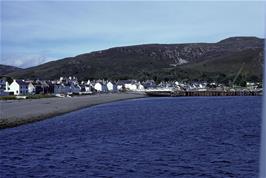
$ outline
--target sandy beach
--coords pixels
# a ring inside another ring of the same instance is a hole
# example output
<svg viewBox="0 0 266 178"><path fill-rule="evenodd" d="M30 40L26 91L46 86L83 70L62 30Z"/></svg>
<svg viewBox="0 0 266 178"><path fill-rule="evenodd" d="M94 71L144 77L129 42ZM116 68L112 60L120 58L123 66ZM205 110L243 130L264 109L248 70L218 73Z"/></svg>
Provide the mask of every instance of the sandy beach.
<svg viewBox="0 0 266 178"><path fill-rule="evenodd" d="M145 95L138 94L122 93L115 94L104 94L94 95L80 96L69 98L48 98L29 100L31 99L23 100L12 100L0 101L0 128L4 128L13 127L24 124L42 120L55 116L69 112L77 110L94 105L112 102L122 100L145 97Z"/></svg>

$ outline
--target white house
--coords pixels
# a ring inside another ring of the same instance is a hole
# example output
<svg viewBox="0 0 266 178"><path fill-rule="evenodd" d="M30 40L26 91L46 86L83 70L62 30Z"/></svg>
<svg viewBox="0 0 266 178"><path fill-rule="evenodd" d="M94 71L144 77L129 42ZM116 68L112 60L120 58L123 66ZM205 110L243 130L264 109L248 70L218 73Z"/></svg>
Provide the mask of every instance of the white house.
<svg viewBox="0 0 266 178"><path fill-rule="evenodd" d="M92 86L87 84L83 87L85 87L85 92L87 93L91 93L92 91Z"/></svg>
<svg viewBox="0 0 266 178"><path fill-rule="evenodd" d="M98 92L107 92L107 90L108 90L106 85L105 85L101 82L97 82L96 84L95 82L94 89Z"/></svg>
<svg viewBox="0 0 266 178"><path fill-rule="evenodd" d="M106 86L107 86L108 91L112 92L116 92L117 90L117 86L111 82L109 81Z"/></svg>
<svg viewBox="0 0 266 178"><path fill-rule="evenodd" d="M32 82L31 81L28 85L28 93L31 94L35 94L36 90L36 89Z"/></svg>
<svg viewBox="0 0 266 178"><path fill-rule="evenodd" d="M21 80L16 80L14 79L12 83L8 86L8 92L13 92L15 96L16 95L24 95L28 94L28 84L25 82Z"/></svg>
<svg viewBox="0 0 266 178"><path fill-rule="evenodd" d="M117 89L118 91L122 91L123 89L123 85L117 85Z"/></svg>
<svg viewBox="0 0 266 178"><path fill-rule="evenodd" d="M101 83L99 82L98 82L94 85L94 89L98 91L98 92L102 91L102 87L103 88Z"/></svg>
<svg viewBox="0 0 266 178"><path fill-rule="evenodd" d="M137 85L137 90L143 91L144 90L145 90L144 86L139 82Z"/></svg>
<svg viewBox="0 0 266 178"><path fill-rule="evenodd" d="M126 82L125 87L127 90L136 91L138 87L137 86L136 84L132 83L127 83Z"/></svg>
<svg viewBox="0 0 266 178"><path fill-rule="evenodd" d="M124 83L122 81L118 81L116 84L117 88L118 91L122 91L124 88Z"/></svg>
<svg viewBox="0 0 266 178"><path fill-rule="evenodd" d="M59 81L62 82L64 79L64 77L60 77Z"/></svg>
<svg viewBox="0 0 266 178"><path fill-rule="evenodd" d="M135 91L140 90L144 90L144 86L139 82L138 82L135 80L120 80L122 81L118 81L116 84L116 87L118 91L126 90Z"/></svg>

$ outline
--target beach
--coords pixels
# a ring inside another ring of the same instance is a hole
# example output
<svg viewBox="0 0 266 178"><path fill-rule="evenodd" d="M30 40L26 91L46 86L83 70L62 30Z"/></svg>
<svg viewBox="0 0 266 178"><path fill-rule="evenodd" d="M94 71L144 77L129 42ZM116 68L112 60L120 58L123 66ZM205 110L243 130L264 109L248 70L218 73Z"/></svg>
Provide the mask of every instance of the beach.
<svg viewBox="0 0 266 178"><path fill-rule="evenodd" d="M0 101L0 129L4 128L13 127L24 124L38 121L46 119L55 116L70 112L91 106L117 101L129 99L141 98L146 96L142 94L124 93L111 93L109 94L102 94L81 96L60 98L56 97L52 98L34 99L20 100L12 100Z"/></svg>

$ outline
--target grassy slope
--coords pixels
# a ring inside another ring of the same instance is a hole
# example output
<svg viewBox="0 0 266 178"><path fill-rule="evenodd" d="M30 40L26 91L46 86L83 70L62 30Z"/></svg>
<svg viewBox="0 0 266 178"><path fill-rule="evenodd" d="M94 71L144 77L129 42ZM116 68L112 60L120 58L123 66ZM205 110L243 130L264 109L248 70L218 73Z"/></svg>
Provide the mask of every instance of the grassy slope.
<svg viewBox="0 0 266 178"><path fill-rule="evenodd" d="M227 79L233 78L244 62L244 67L241 75L248 79L254 76L261 79L262 75L262 71L263 49L257 47L262 46L261 40L251 38L245 39L249 41L238 41L243 38L234 38L214 44L192 44L170 45L141 45L137 46L113 48L107 50L80 55L72 58L67 58L55 61L9 74L11 76L17 78L29 78L52 79L58 78L61 76L77 76L80 80L105 78L114 80L121 79L129 79L131 78L143 80L148 79L162 80L187 79L191 80L196 79L203 80L207 78L214 79L218 77L223 77ZM183 50L184 59L189 60L189 64L173 67L169 65L173 63L173 58L166 55L167 51L174 51L176 48L178 52ZM198 54L205 50L209 50L204 57ZM185 47L190 52L184 52Z"/></svg>

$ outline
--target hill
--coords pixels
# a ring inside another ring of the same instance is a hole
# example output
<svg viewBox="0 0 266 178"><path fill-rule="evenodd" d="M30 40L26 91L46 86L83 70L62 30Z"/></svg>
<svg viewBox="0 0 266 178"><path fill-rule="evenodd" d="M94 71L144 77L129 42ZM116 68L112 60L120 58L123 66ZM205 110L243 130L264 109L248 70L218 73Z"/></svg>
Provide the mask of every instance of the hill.
<svg viewBox="0 0 266 178"><path fill-rule="evenodd" d="M6 74L13 72L16 72L22 70L22 69L17 67L6 65L4 65L0 64L0 76Z"/></svg>
<svg viewBox="0 0 266 178"><path fill-rule="evenodd" d="M262 80L262 69L263 55L264 39L253 37L231 37L216 43L198 43L176 44L151 44L131 46L119 47L93 52L46 63L41 65L18 71L7 74L16 78L30 78L53 79L63 76L77 76L80 80L91 79L97 79L102 78L115 80L120 79L140 79L138 80L153 79L158 81L165 80L208 80L223 81L227 82L233 78L241 67L244 66L240 78L247 80L253 79L258 80Z"/></svg>

